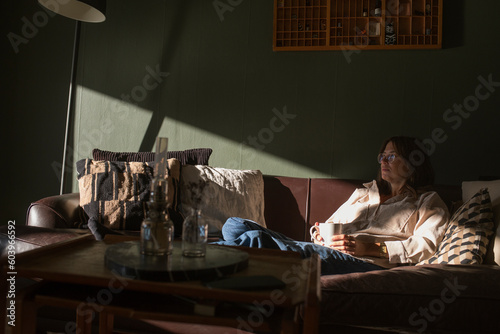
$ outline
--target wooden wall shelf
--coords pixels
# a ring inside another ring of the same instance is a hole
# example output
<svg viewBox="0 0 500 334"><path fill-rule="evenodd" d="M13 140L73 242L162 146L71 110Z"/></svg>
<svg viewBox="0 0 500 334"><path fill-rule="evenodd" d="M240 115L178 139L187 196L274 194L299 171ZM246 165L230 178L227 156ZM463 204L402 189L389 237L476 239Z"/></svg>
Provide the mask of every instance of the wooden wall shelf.
<svg viewBox="0 0 500 334"><path fill-rule="evenodd" d="M442 0L274 0L274 11L273 51L280 51L372 49L437 49L442 47ZM393 33L385 32L388 26L393 28Z"/></svg>

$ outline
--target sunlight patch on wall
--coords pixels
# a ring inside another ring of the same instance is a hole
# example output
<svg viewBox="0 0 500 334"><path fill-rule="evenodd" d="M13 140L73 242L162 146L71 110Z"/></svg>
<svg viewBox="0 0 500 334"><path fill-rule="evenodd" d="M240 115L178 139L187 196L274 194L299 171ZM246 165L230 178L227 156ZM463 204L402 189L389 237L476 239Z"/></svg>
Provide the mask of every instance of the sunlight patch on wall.
<svg viewBox="0 0 500 334"><path fill-rule="evenodd" d="M291 162L278 156L269 153L264 150L260 150L247 145L216 134L180 121L168 117L164 119L159 136L169 137L169 150L183 150L193 148L212 148L213 152L210 159L210 166L234 169L259 169L265 174L302 177L328 177L328 175L299 164Z"/></svg>
<svg viewBox="0 0 500 334"><path fill-rule="evenodd" d="M75 119L75 139L76 155L78 159L86 158L91 156L92 149L97 148L113 151L121 151L125 150L138 151L141 143L142 136L146 131L152 115L150 111L128 103L122 100L113 98L82 86L78 87L79 99L79 109L76 113L77 119Z"/></svg>
<svg viewBox="0 0 500 334"><path fill-rule="evenodd" d="M69 156L73 167L79 159L90 158L93 148L118 152L138 152L150 125L153 115L152 111L116 98L79 86L77 90L77 106L75 114L74 144L70 151ZM267 152L227 138L169 117L164 117L158 136L169 138L169 151L182 150L194 148L211 148L213 152L210 161L211 166L235 169L259 169L265 174L302 177L327 177L329 176L310 168L287 160ZM78 185L76 177L76 170L73 170L73 190L78 192ZM154 151L154 146L145 150Z"/></svg>

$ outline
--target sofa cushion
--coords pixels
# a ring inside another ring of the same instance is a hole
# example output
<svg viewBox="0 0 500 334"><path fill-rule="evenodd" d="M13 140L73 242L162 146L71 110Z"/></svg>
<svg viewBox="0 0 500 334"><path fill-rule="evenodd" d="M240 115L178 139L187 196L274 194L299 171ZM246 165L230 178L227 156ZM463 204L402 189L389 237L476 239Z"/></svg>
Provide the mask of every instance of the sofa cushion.
<svg viewBox="0 0 500 334"><path fill-rule="evenodd" d="M484 265L425 265L398 267L393 269L350 274L321 276L322 293L320 321L323 328L336 324L377 327L408 330L413 333L498 333L500 329L500 318L492 315L494 311L500 309L500 267Z"/></svg>
<svg viewBox="0 0 500 334"><path fill-rule="evenodd" d="M267 228L286 235L294 240L305 241L310 241L309 234L305 219L308 217L308 211L310 188L310 179L306 178L279 176L263 175L264 185L264 211Z"/></svg>
<svg viewBox="0 0 500 334"><path fill-rule="evenodd" d="M209 225L209 234L217 235L228 218L235 216L255 221L266 227L264 216L264 186L262 173L257 170L238 170L198 165L186 165L182 167L180 187L181 211L186 217L194 208L202 209L202 213Z"/></svg>
<svg viewBox="0 0 500 334"><path fill-rule="evenodd" d="M80 193L80 204L89 217L89 222L94 221L113 230L121 230L138 231L143 220L146 209L146 203L150 197L151 183L153 179L153 163L145 162L127 162L97 161L90 159L85 159L77 162L78 177ZM168 189L167 200L170 205L169 214L176 225L182 224L182 217L178 211L179 196L178 188L180 173L180 162L175 159L168 159Z"/></svg>
<svg viewBox="0 0 500 334"><path fill-rule="evenodd" d="M462 195L465 200L469 198L480 189L487 188L489 192L492 206L494 221L494 230L496 232L492 237L488 246L488 250L484 262L486 264L495 264L500 265L500 230L499 226L500 220L500 180L496 180L492 181L467 181L462 183Z"/></svg>
<svg viewBox="0 0 500 334"><path fill-rule="evenodd" d="M334 179L314 178L310 180L310 207L308 221L309 225L311 226L318 222L325 222L353 193L358 188L363 188L363 184L370 181L368 180ZM307 241L310 241L309 229L307 229Z"/></svg>
<svg viewBox="0 0 500 334"><path fill-rule="evenodd" d="M115 152L102 150L95 148L92 152L93 159L96 160L119 161L130 162L151 162L155 161L155 152ZM190 149L181 151L167 151L167 159L174 158L180 161L183 165L187 164L194 165L208 165L209 159L213 150L209 148L198 148L194 149Z"/></svg>
<svg viewBox="0 0 500 334"><path fill-rule="evenodd" d="M487 189L483 189L474 195L459 208L451 218L443 239L439 245L437 252L430 258L418 264L481 264L486 253L488 243L490 237L493 233L493 215L491 205L490 197Z"/></svg>

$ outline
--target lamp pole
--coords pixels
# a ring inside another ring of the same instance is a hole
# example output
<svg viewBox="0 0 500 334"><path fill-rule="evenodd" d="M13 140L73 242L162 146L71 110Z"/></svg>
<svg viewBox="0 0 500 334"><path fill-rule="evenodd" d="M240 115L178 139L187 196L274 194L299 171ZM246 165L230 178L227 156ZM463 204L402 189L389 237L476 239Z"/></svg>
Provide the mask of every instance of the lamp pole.
<svg viewBox="0 0 500 334"><path fill-rule="evenodd" d="M66 122L64 142L63 153L63 158L61 171L60 194L62 195L65 189L66 169L68 150L69 136L72 113L74 93L74 87L76 87L76 75L77 67L80 36L81 23L78 19L75 24L75 31L73 49L71 68L69 88L67 109L66 116Z"/></svg>
<svg viewBox="0 0 500 334"><path fill-rule="evenodd" d="M41 5L57 14L76 20L71 69L66 117L66 123L63 153L63 158L61 170L60 190L60 194L64 194L65 185L68 148L74 96L74 89L76 86L76 73L77 69L79 45L80 39L81 21L86 22L96 23L105 21L106 0L66 0L65 3L54 2L53 0L37 0Z"/></svg>

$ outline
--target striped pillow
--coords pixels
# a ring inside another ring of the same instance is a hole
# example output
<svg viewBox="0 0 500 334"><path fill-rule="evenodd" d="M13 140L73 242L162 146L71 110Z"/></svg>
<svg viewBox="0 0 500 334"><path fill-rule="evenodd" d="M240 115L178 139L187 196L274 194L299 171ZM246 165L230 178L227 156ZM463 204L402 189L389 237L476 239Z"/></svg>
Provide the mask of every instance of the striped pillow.
<svg viewBox="0 0 500 334"><path fill-rule="evenodd" d="M155 161L155 152L118 152L106 151L95 148L92 152L92 156L94 160L122 161L131 162L150 162ZM180 161L182 165L190 164L191 165L208 165L209 159L213 150L209 148L197 148L195 149L190 149L182 151L167 151L167 158L174 158Z"/></svg>
<svg viewBox="0 0 500 334"><path fill-rule="evenodd" d="M90 220L113 230L139 231L147 209L146 203L149 199L154 170L154 162L132 162L98 161L90 159L84 159L77 162L77 167L80 196L80 203ZM182 223L182 217L178 211L179 195L178 189L181 163L175 159L168 159L168 196L167 200L170 204L170 215L176 226Z"/></svg>
<svg viewBox="0 0 500 334"><path fill-rule="evenodd" d="M490 237L493 233L494 224L493 219L492 207L489 193L487 189L482 189L459 208L451 219L444 237L436 253L430 258L418 264L481 264L486 253Z"/></svg>

